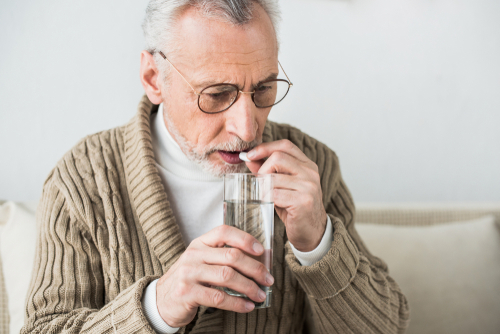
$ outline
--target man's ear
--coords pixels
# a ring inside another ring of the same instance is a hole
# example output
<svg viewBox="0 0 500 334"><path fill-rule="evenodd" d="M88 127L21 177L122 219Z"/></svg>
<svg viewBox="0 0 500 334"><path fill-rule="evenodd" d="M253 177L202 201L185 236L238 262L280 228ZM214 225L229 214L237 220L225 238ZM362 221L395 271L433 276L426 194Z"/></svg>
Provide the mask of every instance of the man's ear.
<svg viewBox="0 0 500 334"><path fill-rule="evenodd" d="M159 83L161 79L153 57L150 53L146 51L142 51L141 53L140 76L141 82L146 93L150 101L154 104L160 104L162 101L161 88Z"/></svg>

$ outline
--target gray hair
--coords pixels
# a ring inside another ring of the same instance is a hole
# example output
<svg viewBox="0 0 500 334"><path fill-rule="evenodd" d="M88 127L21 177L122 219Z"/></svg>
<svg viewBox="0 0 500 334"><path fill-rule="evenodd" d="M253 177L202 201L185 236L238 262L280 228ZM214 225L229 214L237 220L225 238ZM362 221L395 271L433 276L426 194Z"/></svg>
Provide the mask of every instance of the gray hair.
<svg viewBox="0 0 500 334"><path fill-rule="evenodd" d="M259 4L269 16L273 25L278 41L278 26L281 19L278 0L150 0L146 9L146 14L142 26L145 39L145 50L153 54L156 63L161 73L166 77L168 67L166 63L156 51L162 50L164 54L175 52L175 33L172 29L178 16L189 6L195 7L199 9L203 16L212 18L237 25L243 25L249 22L253 17L253 7L255 3Z"/></svg>

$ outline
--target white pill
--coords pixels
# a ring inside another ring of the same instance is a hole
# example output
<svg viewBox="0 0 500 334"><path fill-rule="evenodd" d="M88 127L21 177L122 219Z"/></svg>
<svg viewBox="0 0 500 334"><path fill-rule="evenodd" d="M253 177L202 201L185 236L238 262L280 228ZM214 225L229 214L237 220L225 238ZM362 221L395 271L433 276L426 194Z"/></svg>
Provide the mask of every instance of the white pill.
<svg viewBox="0 0 500 334"><path fill-rule="evenodd" d="M247 152L240 152L239 157L242 161L250 162L251 160L247 158Z"/></svg>

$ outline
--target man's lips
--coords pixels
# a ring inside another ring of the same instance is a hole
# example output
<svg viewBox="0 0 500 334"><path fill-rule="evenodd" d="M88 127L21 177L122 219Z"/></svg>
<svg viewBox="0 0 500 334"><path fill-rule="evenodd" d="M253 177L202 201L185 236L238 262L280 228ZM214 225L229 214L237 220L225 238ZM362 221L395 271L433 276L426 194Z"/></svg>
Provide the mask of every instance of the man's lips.
<svg viewBox="0 0 500 334"><path fill-rule="evenodd" d="M239 157L239 153L242 152L247 152L250 150L248 149L249 150L237 151L220 151L222 150L217 151L221 157L226 163L233 164L238 164L243 162Z"/></svg>

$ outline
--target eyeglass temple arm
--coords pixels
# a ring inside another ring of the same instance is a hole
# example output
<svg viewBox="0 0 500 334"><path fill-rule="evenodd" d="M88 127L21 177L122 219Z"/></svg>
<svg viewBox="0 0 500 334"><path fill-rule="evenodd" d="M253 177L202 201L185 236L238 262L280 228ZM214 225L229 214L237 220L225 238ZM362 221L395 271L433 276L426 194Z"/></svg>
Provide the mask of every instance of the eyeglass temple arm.
<svg viewBox="0 0 500 334"><path fill-rule="evenodd" d="M162 51L158 51L161 56L168 62L183 79L186 82L196 95L200 95L191 85L184 77L179 71L168 59L164 54ZM290 86L293 86L293 84L289 78L281 64L278 59L278 63L281 69L285 75L287 79L290 83Z"/></svg>
<svg viewBox="0 0 500 334"><path fill-rule="evenodd" d="M167 58L163 53L162 51L158 51L159 54L172 66L175 70L183 79L189 86L193 91L195 94L199 96L200 95L191 85L184 77L179 71Z"/></svg>
<svg viewBox="0 0 500 334"><path fill-rule="evenodd" d="M290 86L293 86L293 84L287 75L280 62L279 61L278 59L278 63L281 69L285 75L290 84Z"/></svg>

